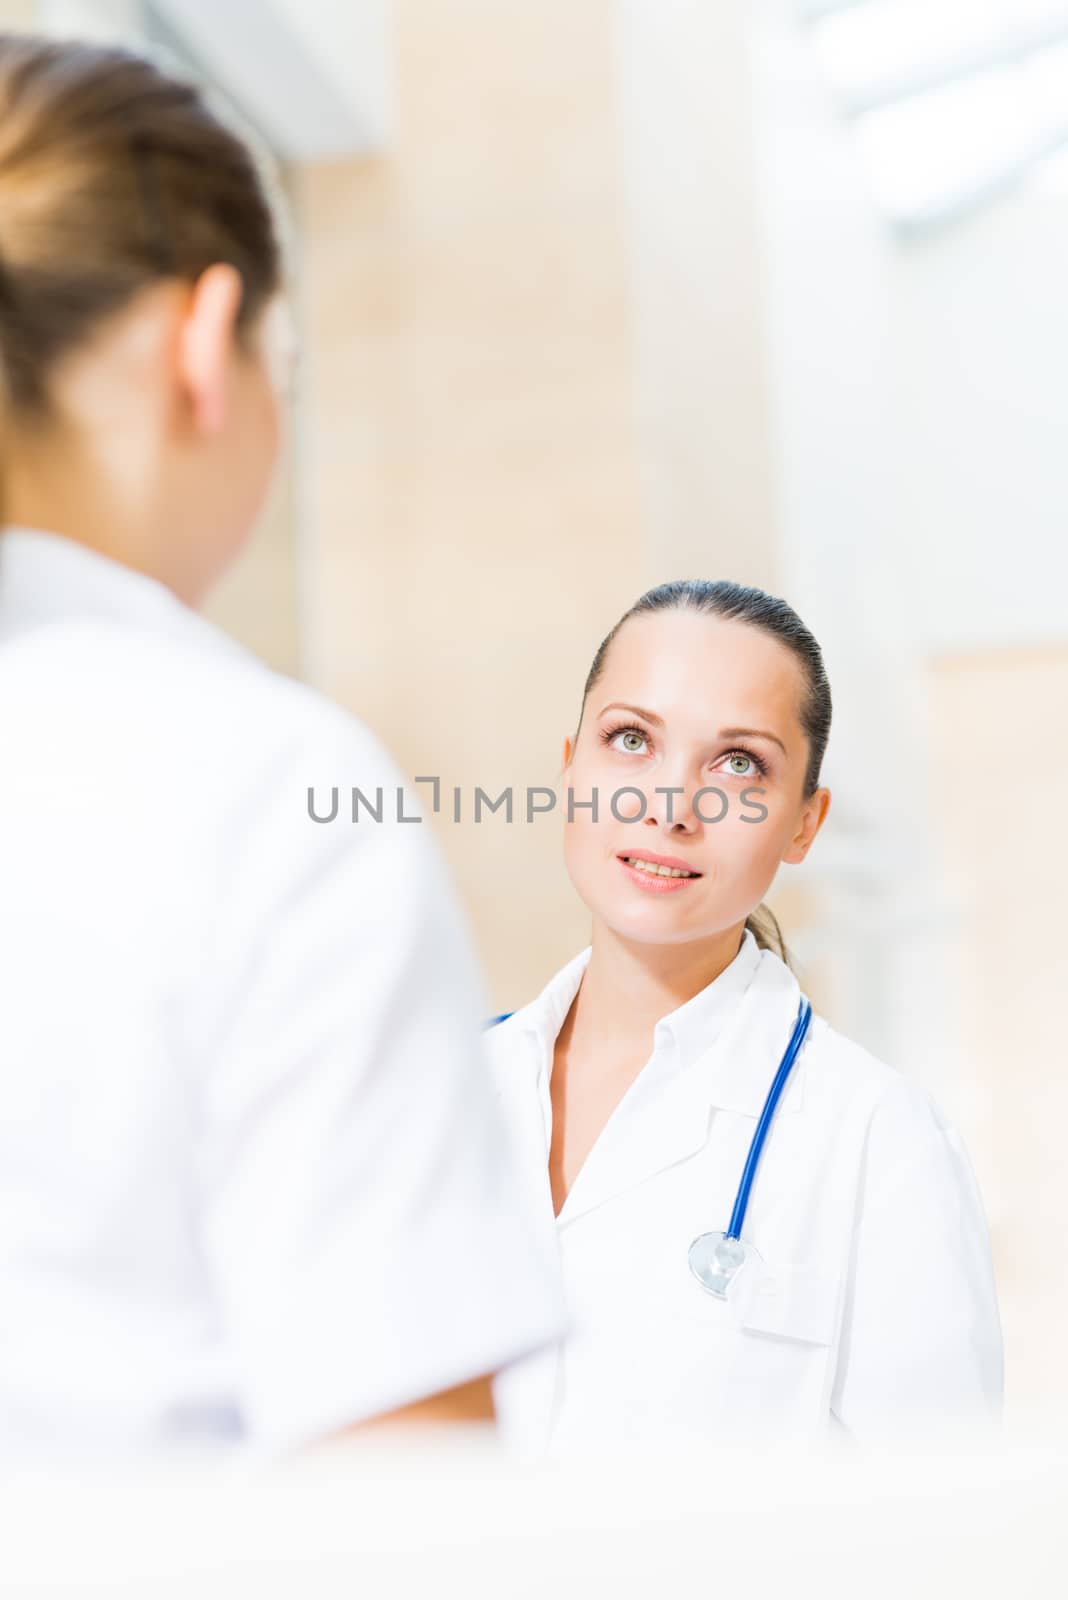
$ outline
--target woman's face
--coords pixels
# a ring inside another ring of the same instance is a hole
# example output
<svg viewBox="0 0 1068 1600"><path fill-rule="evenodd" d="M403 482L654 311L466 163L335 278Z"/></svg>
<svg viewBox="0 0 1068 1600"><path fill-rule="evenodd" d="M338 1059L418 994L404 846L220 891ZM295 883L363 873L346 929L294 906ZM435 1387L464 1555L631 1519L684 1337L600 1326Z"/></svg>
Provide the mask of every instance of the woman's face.
<svg viewBox="0 0 1068 1600"><path fill-rule="evenodd" d="M292 317L287 301L280 293L269 303L250 332L247 350L240 346L234 362L231 419L225 443L225 471L221 476L223 495L229 499L226 522L233 531L235 549L226 553L228 560L244 542L255 523L269 491L282 440L285 411L291 394L296 347Z"/></svg>
<svg viewBox="0 0 1068 1600"><path fill-rule="evenodd" d="M805 803L801 796L809 751L800 720L803 673L794 654L766 632L743 622L678 609L631 618L621 628L608 651L604 671L588 696L576 741L565 739L562 807L565 817L565 861L576 890L595 917L623 937L639 942L678 943L707 938L740 926L766 895L781 861L801 862L827 813L831 794L822 787ZM693 877L655 875L632 861L653 865L666 856ZM587 804L597 794L596 814Z"/></svg>

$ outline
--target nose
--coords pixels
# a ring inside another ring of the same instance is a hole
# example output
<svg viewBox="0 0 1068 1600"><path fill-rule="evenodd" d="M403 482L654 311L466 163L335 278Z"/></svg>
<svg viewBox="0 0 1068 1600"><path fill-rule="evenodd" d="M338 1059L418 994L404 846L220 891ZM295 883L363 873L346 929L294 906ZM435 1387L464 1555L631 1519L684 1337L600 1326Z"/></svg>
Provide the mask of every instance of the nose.
<svg viewBox="0 0 1068 1600"><path fill-rule="evenodd" d="M667 779L646 793L647 804L643 824L647 829L662 830L676 837L689 837L699 832L703 824L692 803L693 788L682 783L672 783Z"/></svg>

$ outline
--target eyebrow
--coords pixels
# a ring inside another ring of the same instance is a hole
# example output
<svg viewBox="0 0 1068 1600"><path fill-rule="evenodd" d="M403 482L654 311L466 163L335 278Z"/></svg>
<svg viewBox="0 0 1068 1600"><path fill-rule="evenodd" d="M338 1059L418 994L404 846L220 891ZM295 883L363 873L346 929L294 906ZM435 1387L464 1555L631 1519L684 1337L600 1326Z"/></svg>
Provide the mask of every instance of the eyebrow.
<svg viewBox="0 0 1068 1600"><path fill-rule="evenodd" d="M738 727L728 727L720 730L719 738L755 737L774 742L787 755L786 747L778 736L768 731ZM637 715L655 727L664 727L663 719L656 714L640 707L617 702L613 702L603 707L597 716L603 716L608 710L617 710L626 711Z"/></svg>

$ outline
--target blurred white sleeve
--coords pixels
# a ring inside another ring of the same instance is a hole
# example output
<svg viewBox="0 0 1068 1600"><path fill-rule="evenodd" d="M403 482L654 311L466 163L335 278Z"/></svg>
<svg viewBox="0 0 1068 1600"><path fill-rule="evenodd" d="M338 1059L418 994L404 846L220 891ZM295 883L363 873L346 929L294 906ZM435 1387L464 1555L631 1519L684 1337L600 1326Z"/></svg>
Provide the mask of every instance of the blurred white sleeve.
<svg viewBox="0 0 1068 1600"><path fill-rule="evenodd" d="M358 722L331 722L339 737L286 749L231 827L212 954L217 999L215 1046L202 1066L201 1187L205 1249L237 1369L235 1379L252 1440L278 1447L331 1431L499 1368L554 1339L564 1324L558 1266L512 1158L509 1131L494 1100L479 1031L487 1006L467 929L428 821L397 822L396 792L403 779L382 747ZM383 790L383 821L351 820L352 784L372 799ZM340 789L338 817L330 823L310 820L307 790L314 786L317 812L328 816L333 785ZM404 806L410 816L417 802L406 788Z"/></svg>
<svg viewBox="0 0 1068 1600"><path fill-rule="evenodd" d="M831 1403L832 1415L860 1442L970 1436L994 1438L999 1428L1003 1386L1003 1346L988 1229L976 1178L961 1136L922 1087L904 1078L883 1097L870 1124L850 1265L838 1365Z"/></svg>

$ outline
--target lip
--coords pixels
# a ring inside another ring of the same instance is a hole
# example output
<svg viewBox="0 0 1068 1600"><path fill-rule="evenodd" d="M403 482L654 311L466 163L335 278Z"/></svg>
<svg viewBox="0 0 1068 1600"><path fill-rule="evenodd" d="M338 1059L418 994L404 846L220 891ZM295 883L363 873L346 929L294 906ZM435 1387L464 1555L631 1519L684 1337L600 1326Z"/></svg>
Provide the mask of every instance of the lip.
<svg viewBox="0 0 1068 1600"><path fill-rule="evenodd" d="M647 893L660 894L680 891L700 880L700 876L689 878L677 878L649 874L629 866L622 855L616 858L631 882ZM641 852L640 859L659 865L674 867L687 871L694 871L690 864L678 858L662 855L652 852Z"/></svg>
<svg viewBox="0 0 1068 1600"><path fill-rule="evenodd" d="M626 856L631 856L657 865L661 865L689 872L700 873L690 862L680 858L648 851L617 852L617 859L621 860Z"/></svg>

